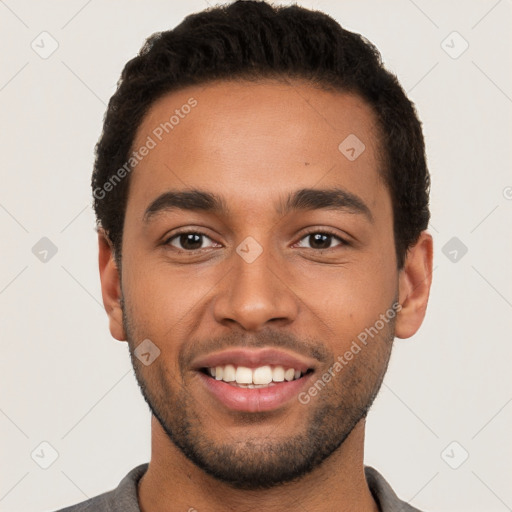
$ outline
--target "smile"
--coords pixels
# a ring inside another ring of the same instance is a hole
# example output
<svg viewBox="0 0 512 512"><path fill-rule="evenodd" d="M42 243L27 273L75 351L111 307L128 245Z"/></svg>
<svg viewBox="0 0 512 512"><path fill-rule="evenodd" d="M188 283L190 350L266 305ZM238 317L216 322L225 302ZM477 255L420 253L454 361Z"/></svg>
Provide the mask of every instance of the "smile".
<svg viewBox="0 0 512 512"><path fill-rule="evenodd" d="M210 402L213 398L216 410L220 404L232 412L262 412L276 410L284 407L296 400L300 392L306 388L313 372L310 368L304 372L290 368L285 369L281 366L272 367L268 365L252 368L227 364L222 366L203 368L197 373Z"/></svg>
<svg viewBox="0 0 512 512"><path fill-rule="evenodd" d="M290 382L301 378L302 374L300 370L292 368L285 368L279 365L273 366L269 365L265 365L255 368L250 368L243 366L236 366L233 364L228 364L220 366L212 367L202 370L216 380L221 380L234 386L251 389L267 387L273 386L277 383Z"/></svg>

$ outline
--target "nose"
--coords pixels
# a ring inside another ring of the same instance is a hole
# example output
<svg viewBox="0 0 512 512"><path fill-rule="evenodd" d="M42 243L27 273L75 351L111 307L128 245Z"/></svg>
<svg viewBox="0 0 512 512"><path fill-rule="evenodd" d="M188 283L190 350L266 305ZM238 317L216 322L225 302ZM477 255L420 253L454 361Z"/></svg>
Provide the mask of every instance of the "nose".
<svg viewBox="0 0 512 512"><path fill-rule="evenodd" d="M293 291L293 284L284 264L278 264L278 259L270 253L270 250L263 249L260 255L253 261L244 258L234 251L232 258L234 263L230 271L223 280L214 304L214 313L216 321L224 325L236 323L247 331L258 331L267 327L269 323L286 325L294 321L300 308L300 301Z"/></svg>

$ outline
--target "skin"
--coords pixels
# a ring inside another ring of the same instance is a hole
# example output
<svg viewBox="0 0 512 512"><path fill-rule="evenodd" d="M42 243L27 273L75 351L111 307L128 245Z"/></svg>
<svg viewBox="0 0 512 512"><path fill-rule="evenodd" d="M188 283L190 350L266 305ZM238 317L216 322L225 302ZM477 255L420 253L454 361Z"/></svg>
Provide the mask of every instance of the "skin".
<svg viewBox="0 0 512 512"><path fill-rule="evenodd" d="M170 93L155 102L138 129L134 147L140 147L153 130L192 97L199 103L137 166L132 173L125 218L122 252L122 274L116 266L113 251L103 232L99 237L99 263L103 298L113 338L128 342L139 384L154 413L151 426L152 452L149 468L139 483L139 501L142 512L187 511L192 507L198 511L286 510L331 511L378 511L366 482L363 469L365 415L385 375L394 337L409 338L420 328L426 310L432 275L432 237L425 231L408 253L403 270L397 271L393 233L391 197L380 176L378 135L372 109L357 95L319 90L301 82L220 82ZM189 364L193 357L229 347L281 347L290 353L317 354L315 376L320 378L360 335L398 300L402 310L306 406L294 399L271 413L242 413L227 409L206 392ZM360 197L371 211L373 223L365 215L324 209L292 212L284 216L276 212L276 204L290 192L306 187L317 188L341 187ZM194 187L222 195L230 210L226 216L202 211L173 210L158 214L148 225L142 221L147 206L164 191ZM187 255L178 238L168 241L180 227L205 234L200 251ZM147 337L160 348L160 356L147 367L132 355L134 348ZM349 134L356 134L367 148L355 161L349 161L337 148ZM249 264L234 250L249 235L264 249L256 260ZM347 245L332 237L327 249L318 248L307 234L322 233L326 228L347 241ZM225 481L228 475L237 475L239 480ZM297 462L295 480L290 463Z"/></svg>

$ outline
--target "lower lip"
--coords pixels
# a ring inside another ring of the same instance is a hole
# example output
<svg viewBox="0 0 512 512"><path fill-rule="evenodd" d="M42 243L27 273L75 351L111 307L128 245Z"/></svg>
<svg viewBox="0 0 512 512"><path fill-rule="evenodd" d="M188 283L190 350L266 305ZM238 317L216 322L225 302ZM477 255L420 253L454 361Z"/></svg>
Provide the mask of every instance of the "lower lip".
<svg viewBox="0 0 512 512"><path fill-rule="evenodd" d="M211 394L229 409L238 411L255 412L271 411L280 407L290 400L298 395L300 391L306 384L312 374L312 372L296 380L288 382L276 383L272 386L252 389L237 387L223 381L212 378L201 372L198 372L201 380Z"/></svg>

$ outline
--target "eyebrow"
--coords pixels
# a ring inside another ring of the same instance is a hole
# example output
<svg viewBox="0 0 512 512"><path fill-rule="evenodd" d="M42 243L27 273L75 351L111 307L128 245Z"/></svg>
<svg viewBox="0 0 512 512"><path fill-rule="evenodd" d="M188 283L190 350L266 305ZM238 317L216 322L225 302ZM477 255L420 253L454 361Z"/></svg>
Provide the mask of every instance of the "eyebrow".
<svg viewBox="0 0 512 512"><path fill-rule="evenodd" d="M293 211L322 210L338 210L353 214L359 214L365 216L372 224L374 220L369 208L360 197L342 188L317 189L313 188L304 188L289 193L285 200L278 203L276 207L277 213L283 216ZM177 209L184 210L209 212L225 216L229 216L229 209L223 197L217 194L197 189L189 190L170 190L157 197L147 208L143 216L143 222L148 223L160 213L172 211Z"/></svg>

